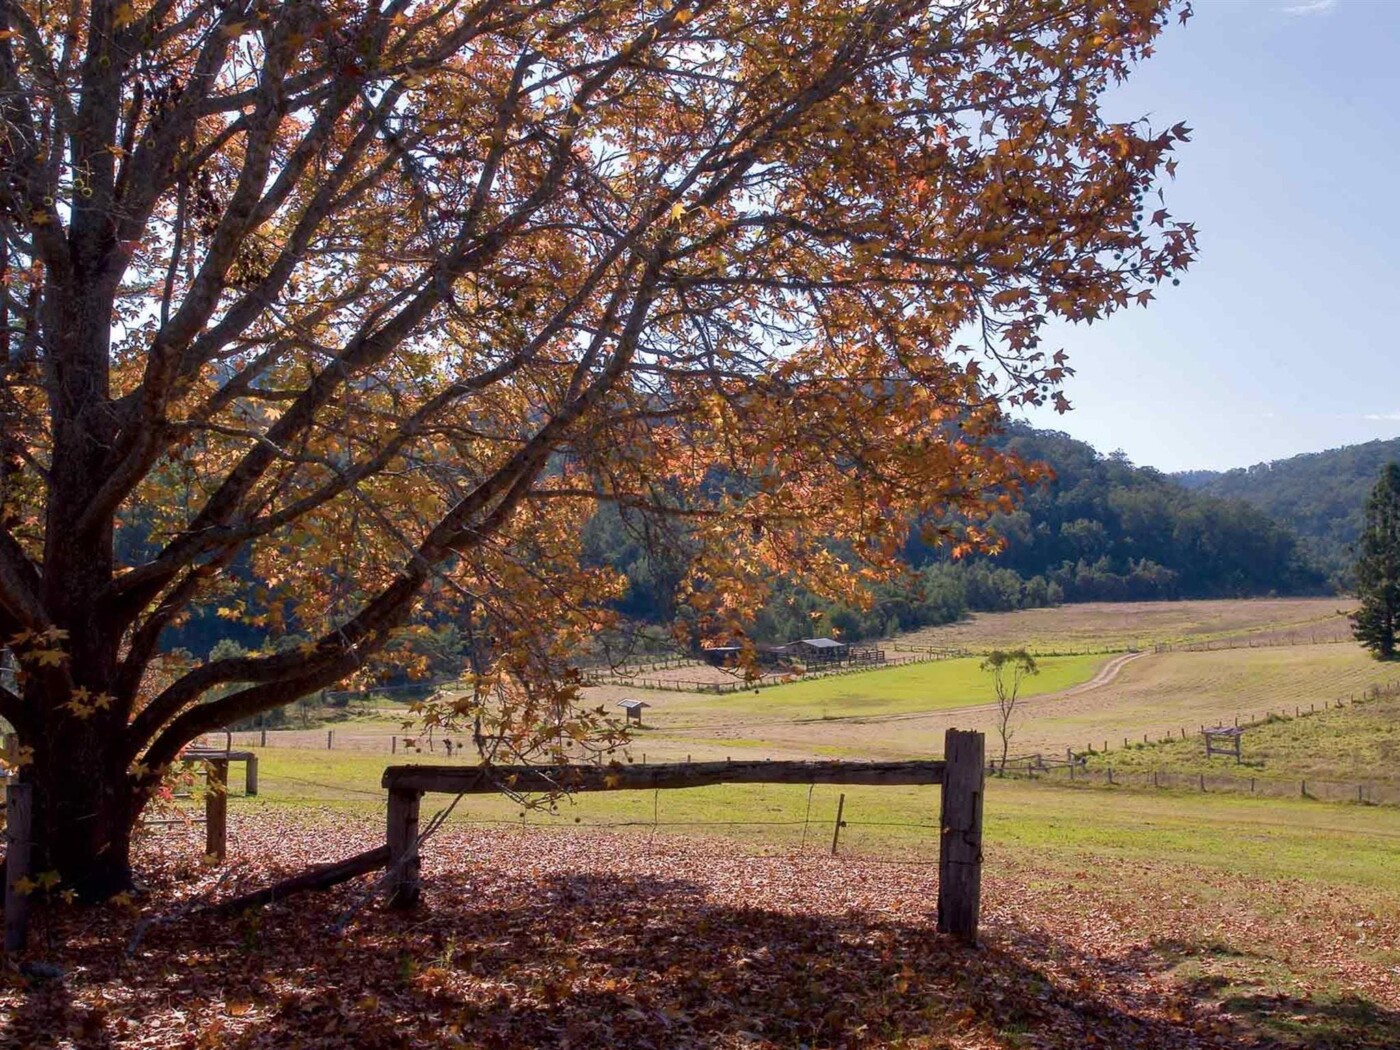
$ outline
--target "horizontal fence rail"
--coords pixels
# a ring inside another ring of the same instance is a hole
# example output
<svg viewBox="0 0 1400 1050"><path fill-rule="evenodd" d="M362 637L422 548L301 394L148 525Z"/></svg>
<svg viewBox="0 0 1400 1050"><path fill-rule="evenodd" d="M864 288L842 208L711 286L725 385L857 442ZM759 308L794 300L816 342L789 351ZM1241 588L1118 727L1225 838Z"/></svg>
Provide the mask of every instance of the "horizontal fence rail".
<svg viewBox="0 0 1400 1050"><path fill-rule="evenodd" d="M466 794L495 793L503 788L522 793L562 791L566 792L700 787L726 783L771 783L865 785L934 785L944 783L947 762L935 760L876 762L806 761L765 761L611 765L603 766L506 766L474 767L407 765L387 767L381 785L390 790Z"/></svg>

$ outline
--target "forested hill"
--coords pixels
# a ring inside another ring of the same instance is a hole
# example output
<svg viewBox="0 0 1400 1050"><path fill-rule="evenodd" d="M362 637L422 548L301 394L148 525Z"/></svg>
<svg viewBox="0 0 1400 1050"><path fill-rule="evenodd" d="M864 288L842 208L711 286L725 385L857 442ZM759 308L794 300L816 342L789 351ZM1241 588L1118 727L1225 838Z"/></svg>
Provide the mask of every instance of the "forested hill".
<svg viewBox="0 0 1400 1050"><path fill-rule="evenodd" d="M1007 540L1006 550L989 562L1030 579L1039 575L1058 585L1066 600L1097 600L1232 596L1317 590L1324 582L1315 565L1310 564L1291 531L1248 502L1191 491L1155 469L1135 466L1120 453L1106 455L1064 433L1012 426L1002 441L1025 459L1047 462L1056 478L1029 492L1016 512L995 517L990 524ZM941 559L944 553L934 550L926 556Z"/></svg>
<svg viewBox="0 0 1400 1050"><path fill-rule="evenodd" d="M1304 555L1293 532L1250 503L1191 491L1157 470L1135 466L1120 455L1105 455L1066 434L1013 425L1001 440L1026 458L1050 463L1057 478L1029 492L1017 511L994 518L992 524L1008 543L998 556L951 561L944 549L924 547L912 522L907 556L918 576L908 585L883 591L873 612L824 607L803 594L783 593L754 627L759 640L784 640L812 632L811 612L826 612L829 626L856 637L956 619L970 611L1004 610L1070 601L1159 599L1322 592L1327 586L1326 575ZM674 607L670 593L677 567L671 557L649 553L613 510L597 516L586 535L593 560L626 570L632 585L623 609L641 620L663 620Z"/></svg>
<svg viewBox="0 0 1400 1050"><path fill-rule="evenodd" d="M1264 463L1224 472L1194 471L1173 475L1182 485L1198 493L1245 500L1298 533L1306 552L1336 580L1344 580L1353 557L1349 549L1359 535L1366 497L1386 464L1400 461L1400 438L1376 441Z"/></svg>

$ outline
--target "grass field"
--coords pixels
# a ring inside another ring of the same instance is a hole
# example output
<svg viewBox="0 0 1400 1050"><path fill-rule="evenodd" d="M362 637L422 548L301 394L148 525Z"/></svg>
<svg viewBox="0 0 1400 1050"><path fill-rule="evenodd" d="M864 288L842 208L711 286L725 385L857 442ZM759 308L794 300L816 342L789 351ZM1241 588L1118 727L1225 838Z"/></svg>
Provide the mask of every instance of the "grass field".
<svg viewBox="0 0 1400 1050"><path fill-rule="evenodd" d="M937 755L947 727L995 731L991 681L974 658L927 662L833 677L816 677L758 691L721 696L606 686L586 690L586 700L610 706L624 697L638 697L650 704L644 727L634 732L632 754L639 759L707 759L738 755L779 759L809 757L892 758ZM1012 754L1110 748L1197 730L1201 725L1252 719L1268 712L1315 706L1391 681L1398 671L1371 659L1353 644L1309 644L1194 652L1150 652L1128 659L1104 655L1042 658L1042 674L1028 679L1014 725ZM271 732L269 743L308 749L324 747L327 729L333 729L336 751L353 749L389 756L391 736L403 734L402 719L385 714L321 729ZM1207 603L1165 603L1178 625L1192 606L1195 621L1243 629L1245 610L1255 610L1254 627L1272 629L1284 621L1305 622L1324 606L1313 600L1219 603L1227 609L1212 614ZM1082 607L1073 606L1054 611L1075 626L1087 620ZM235 735L244 745L258 740L256 732ZM1021 614L999 614L1008 622Z"/></svg>
<svg viewBox="0 0 1400 1050"><path fill-rule="evenodd" d="M1059 658L1067 681L1070 670L1080 684L1068 689L1042 690L1047 675L1027 680L1033 691L1023 698L1014 720L1013 753L1062 753L1067 748L1121 748L1124 740L1158 739L1211 724L1330 701L1392 680L1398 672L1350 646L1323 644L1204 652L1147 653L1123 661L1112 676L1090 686L1090 674L1108 664L1108 656ZM720 699L661 693L648 695L647 727L635 734L634 751L654 757L720 757L736 751L776 758L822 755L876 758L913 757L939 753L946 728L978 729L995 735L996 712L974 694L959 704L907 695L861 706L861 700L824 702L796 692L787 706L768 702L778 689ZM885 677L911 669L800 683L804 689L871 689ZM951 669L957 663L974 669L977 661L948 661L918 666Z"/></svg>

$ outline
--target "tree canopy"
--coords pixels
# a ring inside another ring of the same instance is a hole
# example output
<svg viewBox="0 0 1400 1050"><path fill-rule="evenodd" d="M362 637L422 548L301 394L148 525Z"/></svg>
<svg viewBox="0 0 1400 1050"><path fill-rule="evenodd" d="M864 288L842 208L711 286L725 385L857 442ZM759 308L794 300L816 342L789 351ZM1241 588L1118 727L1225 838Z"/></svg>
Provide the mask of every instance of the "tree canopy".
<svg viewBox="0 0 1400 1050"><path fill-rule="evenodd" d="M4 345L0 360L0 631L23 665L19 691L0 694L0 711L31 751L42 847L62 874L110 882L126 870L125 832L162 770L195 735L360 672L433 604L452 604L481 638L478 688L456 711L513 753L564 746L589 729L557 667L604 620L617 575L579 565L579 532L599 500L691 522L682 596L711 625L751 611L775 571L800 576L823 593L848 594L894 566L911 515L954 510L968 523L954 541L976 546L985 513L1009 505L1029 471L986 441L1006 404L1059 402L1067 364L1039 336L1050 317L1086 322L1151 296L1193 257L1194 234L1155 198L1185 128L1107 121L1099 100L1151 48L1173 5L1155 0L931 2L546 0L361 4L331 0L102 0L70 6L18 1L0 6ZM197 604L218 602L236 572L256 582L259 611L224 609L305 636L300 647L182 664L159 657L162 637ZM116 543L120 530L140 525L142 543Z"/></svg>

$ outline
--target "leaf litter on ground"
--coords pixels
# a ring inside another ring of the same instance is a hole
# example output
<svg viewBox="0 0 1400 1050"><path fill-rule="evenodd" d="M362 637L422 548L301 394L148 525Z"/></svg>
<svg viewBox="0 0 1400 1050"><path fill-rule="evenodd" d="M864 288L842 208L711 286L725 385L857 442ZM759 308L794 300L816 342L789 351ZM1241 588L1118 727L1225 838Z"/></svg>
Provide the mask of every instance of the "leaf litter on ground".
<svg viewBox="0 0 1400 1050"><path fill-rule="evenodd" d="M1277 1046L1374 1050L1400 1045L1400 931L1395 911L1301 883L1240 887L1218 873L1087 856L1078 870L1023 853L991 853L986 870L982 947L970 950L936 933L937 865L787 850L760 855L724 839L449 824L424 847L424 907L406 914L370 905L338 935L334 923L363 893L363 883L300 897L228 920L187 905L247 891L312 864L335 860L383 841L378 823L330 813L248 816L234 830L232 872L209 868L189 834L151 835L140 852L140 871L151 892L136 904L40 909L26 962L50 966L46 978L11 961L0 985L0 1049L313 1050L450 1047L669 1048L881 1047L1195 1050ZM143 935L131 956L124 949L144 921Z"/></svg>

